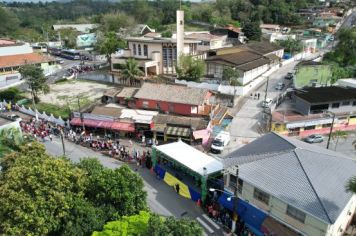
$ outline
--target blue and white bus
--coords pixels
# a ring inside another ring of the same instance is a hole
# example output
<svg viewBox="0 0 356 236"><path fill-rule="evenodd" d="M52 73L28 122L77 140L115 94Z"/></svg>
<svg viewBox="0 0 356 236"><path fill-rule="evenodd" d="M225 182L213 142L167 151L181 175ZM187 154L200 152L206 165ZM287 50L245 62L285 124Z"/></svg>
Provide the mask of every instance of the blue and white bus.
<svg viewBox="0 0 356 236"><path fill-rule="evenodd" d="M75 50L71 49L69 50L63 50L62 49L61 54L60 56L67 59L74 60L80 60L81 58L81 56L79 52Z"/></svg>

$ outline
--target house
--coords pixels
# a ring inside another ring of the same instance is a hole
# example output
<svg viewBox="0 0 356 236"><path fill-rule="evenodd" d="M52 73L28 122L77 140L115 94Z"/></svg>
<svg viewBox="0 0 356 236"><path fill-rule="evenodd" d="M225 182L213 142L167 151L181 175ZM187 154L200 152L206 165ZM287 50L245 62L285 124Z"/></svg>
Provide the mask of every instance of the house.
<svg viewBox="0 0 356 236"><path fill-rule="evenodd" d="M352 130L356 129L356 88L340 87L333 86L331 87L307 87L300 90L296 90L292 98L292 102L287 110L285 108L277 109L272 113L272 130L282 134L305 136L315 133L324 134L328 134L333 123L333 130Z"/></svg>
<svg viewBox="0 0 356 236"><path fill-rule="evenodd" d="M342 20L342 17L332 16L319 16L321 17L316 17L313 22L313 26L315 27L322 28L326 28L331 25L335 25Z"/></svg>
<svg viewBox="0 0 356 236"><path fill-rule="evenodd" d="M340 236L344 234L355 213L356 207L356 195L345 190L345 183L356 174L356 163L348 157L338 153L291 138L284 137L274 133L269 133L242 147L232 152L222 159L225 171L225 190L232 194L236 188L239 197L239 201L244 203L243 207L237 206L237 213L247 226L252 228L253 232L263 235L313 235ZM221 197L218 201L226 205L226 201Z"/></svg>
<svg viewBox="0 0 356 236"><path fill-rule="evenodd" d="M292 39L296 39L297 36L294 34L283 34L279 32L274 32L270 33L266 33L262 35L264 36L261 36L266 39L271 43L275 42L279 40L285 40Z"/></svg>
<svg viewBox="0 0 356 236"><path fill-rule="evenodd" d="M260 25L260 29L261 29L263 33L272 32L279 32L281 31L281 27L279 25L275 24L262 24Z"/></svg>
<svg viewBox="0 0 356 236"><path fill-rule="evenodd" d="M184 86L176 85L160 84L148 83L144 83L140 89L136 92L134 96L135 100L135 107L138 109L142 109L157 110L164 113L170 113L174 114L190 116L194 116L209 115L211 107L210 108L209 100L212 95L212 93L204 89L192 88Z"/></svg>
<svg viewBox="0 0 356 236"><path fill-rule="evenodd" d="M282 58L284 53L284 49L276 44L267 42L266 41L262 41L260 42L251 42L247 44L246 43L246 47L262 55L267 57L271 55L274 55L278 57L278 58Z"/></svg>
<svg viewBox="0 0 356 236"><path fill-rule="evenodd" d="M155 29L150 28L148 25L144 24L137 24L130 33L133 36L141 36L145 35L149 33L154 33L155 31Z"/></svg>
<svg viewBox="0 0 356 236"><path fill-rule="evenodd" d="M216 28L212 30L210 30L210 34L218 36L222 36L226 37L225 45L233 46L240 45L243 43L244 43L245 39L244 33L240 30L242 29L231 25L228 25L222 28Z"/></svg>
<svg viewBox="0 0 356 236"><path fill-rule="evenodd" d="M199 52L203 52L211 49L215 49L224 47L226 42L227 36L219 36L211 34L208 32L186 32L185 37L185 39L196 40L200 41L198 44L197 49Z"/></svg>
<svg viewBox="0 0 356 236"><path fill-rule="evenodd" d="M96 24L63 24L59 25L53 25L52 27L54 31L58 31L64 29L72 29L78 32L83 33L89 33L93 30L97 28L99 26Z"/></svg>
<svg viewBox="0 0 356 236"><path fill-rule="evenodd" d="M124 65L128 58L133 58L137 61L140 68L145 72L145 76L151 75L166 74L175 74L175 67L177 59L177 40L170 38L165 38L157 37L159 38L139 37L129 37L125 39L127 40L128 48L124 50L122 55L113 55L112 59L112 63L111 67L112 71L120 71L120 65ZM184 40L183 54L196 55L198 51L197 48L200 41L196 40Z"/></svg>
<svg viewBox="0 0 356 236"><path fill-rule="evenodd" d="M57 63L56 59L42 54L33 52L32 47L27 43L17 42L9 40L0 40L0 87L10 86L11 85L20 82L21 76L19 72L19 68L24 65L28 64L32 64L40 66L43 70L45 75L50 74L62 67Z"/></svg>
<svg viewBox="0 0 356 236"><path fill-rule="evenodd" d="M250 50L245 47L235 47L231 48L225 48L209 51L207 57L205 60L206 66L206 71L207 77L217 78L217 79L221 80L223 75L223 71L225 67L231 67L238 71L240 76L238 79L241 84L245 85L259 76L268 70L271 60L257 52Z"/></svg>

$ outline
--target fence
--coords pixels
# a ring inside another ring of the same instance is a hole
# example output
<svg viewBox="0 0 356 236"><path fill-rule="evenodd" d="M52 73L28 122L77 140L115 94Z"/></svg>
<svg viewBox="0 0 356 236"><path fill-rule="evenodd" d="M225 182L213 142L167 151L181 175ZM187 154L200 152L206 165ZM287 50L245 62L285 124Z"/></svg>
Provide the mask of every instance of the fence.
<svg viewBox="0 0 356 236"><path fill-rule="evenodd" d="M60 116L57 118L52 115L54 114L47 115L45 112L41 113L37 110L37 111L32 110L31 108L27 108L23 105L14 104L18 107L19 112L35 117L37 112L38 119L39 118L47 121L61 126L65 126L68 125ZM8 103L4 100L5 101L1 102L0 103L3 107L7 107Z"/></svg>

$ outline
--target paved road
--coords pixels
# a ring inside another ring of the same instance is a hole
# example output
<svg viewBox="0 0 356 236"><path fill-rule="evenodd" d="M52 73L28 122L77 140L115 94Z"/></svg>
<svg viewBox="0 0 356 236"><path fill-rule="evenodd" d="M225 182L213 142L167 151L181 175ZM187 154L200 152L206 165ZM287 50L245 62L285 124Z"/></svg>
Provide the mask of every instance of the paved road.
<svg viewBox="0 0 356 236"><path fill-rule="evenodd" d="M148 195L146 199L151 210L161 215L169 216L182 217L182 216L197 220L197 221L203 228L206 235L223 235L223 232L220 226L215 223L192 201L177 195L173 188L169 186L162 181L157 179L147 168L141 168L137 171L143 178L145 187L144 188ZM97 152L91 151L93 150L71 143L73 142L65 141L66 154L73 162L77 162L83 158L93 157L98 158L101 163L106 167L111 168L115 168L120 167L123 163L114 159L105 156ZM48 153L55 156L59 156L63 155L63 151L61 142L59 138L54 138L52 142L46 140L44 144ZM130 165L133 169L134 166Z"/></svg>
<svg viewBox="0 0 356 236"><path fill-rule="evenodd" d="M331 139L329 147L329 149L335 151L345 154L345 156L346 156L352 159L356 160L356 151L352 143L355 141L356 141L356 132L350 132L346 139L342 138L339 138L338 143L336 139ZM326 148L327 144L328 137L326 136L324 136L324 142L316 144L313 145L317 145Z"/></svg>

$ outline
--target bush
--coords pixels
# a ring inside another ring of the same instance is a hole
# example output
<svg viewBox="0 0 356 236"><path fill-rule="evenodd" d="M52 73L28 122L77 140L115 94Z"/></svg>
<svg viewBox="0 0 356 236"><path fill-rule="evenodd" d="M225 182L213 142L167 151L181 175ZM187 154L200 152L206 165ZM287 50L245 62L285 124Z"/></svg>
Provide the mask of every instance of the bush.
<svg viewBox="0 0 356 236"><path fill-rule="evenodd" d="M0 91L0 98L1 102L2 100L11 101L16 101L20 99L21 99L20 92L16 87L11 87L13 88L9 88L3 91Z"/></svg>

